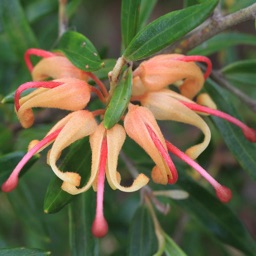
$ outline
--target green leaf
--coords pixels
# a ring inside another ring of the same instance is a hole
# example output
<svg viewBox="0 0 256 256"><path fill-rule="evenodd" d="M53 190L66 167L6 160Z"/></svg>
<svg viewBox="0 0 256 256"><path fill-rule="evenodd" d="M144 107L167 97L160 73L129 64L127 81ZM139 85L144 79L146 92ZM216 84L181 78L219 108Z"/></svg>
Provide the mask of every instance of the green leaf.
<svg viewBox="0 0 256 256"><path fill-rule="evenodd" d="M98 53L96 49L93 44L92 44L88 38L77 32L69 31L65 33L64 33L60 40L58 44L57 49L64 53L67 58L77 67L82 70L89 72L97 70L101 68L104 64L100 58Z"/></svg>
<svg viewBox="0 0 256 256"><path fill-rule="evenodd" d="M157 0L141 0L140 14L139 17L139 28L140 28L144 27L148 20L157 2Z"/></svg>
<svg viewBox="0 0 256 256"><path fill-rule="evenodd" d="M22 8L18 0L0 0L0 22L4 31L7 36L8 40L12 50L16 54L17 58L22 58L25 51L29 48L33 47L37 47L38 44L33 32L30 27L25 16Z"/></svg>
<svg viewBox="0 0 256 256"><path fill-rule="evenodd" d="M215 7L218 2L217 0L212 0L210 1L206 1L202 4L195 5L182 10L174 11L162 16L154 21L148 25L137 34L128 46L123 55L128 61L133 61L145 58L155 53L169 45L182 37L204 21L208 17Z"/></svg>
<svg viewBox="0 0 256 256"><path fill-rule="evenodd" d="M94 199L96 194L91 188L90 190L76 197L69 206L69 220L70 240L71 246L72 256L94 256L99 255L98 240L92 235L91 230L91 226L94 218L95 212L95 201Z"/></svg>
<svg viewBox="0 0 256 256"><path fill-rule="evenodd" d="M104 59L104 67L103 67L100 69L92 73L98 77L98 79L102 80L107 79L108 79L108 73L112 70L113 70L114 67L116 63L116 59Z"/></svg>
<svg viewBox="0 0 256 256"><path fill-rule="evenodd" d="M125 48L127 47L130 42L137 33L138 29L138 23L140 7L141 0L122 0L121 13L121 22L122 40Z"/></svg>
<svg viewBox="0 0 256 256"><path fill-rule="evenodd" d="M154 229L154 225L149 211L147 207L143 205L142 204L137 210L132 220L129 232L129 248L128 255L135 256L153 255L157 250L157 240Z"/></svg>
<svg viewBox="0 0 256 256"><path fill-rule="evenodd" d="M255 157L256 145L246 140L241 130L232 124L228 122L216 117L212 117L215 124L218 128L223 137L224 140L229 149L232 153L241 166L255 179L256 177L256 159ZM230 100L227 92L225 91L212 81L208 79L206 89L209 94L217 105L219 109L239 119L239 117Z"/></svg>
<svg viewBox="0 0 256 256"><path fill-rule="evenodd" d="M256 59L251 59L253 60L248 60L238 61L231 64L225 67L221 70L224 75L228 80L241 83L243 87L247 85L251 85L253 86L255 85L256 77L256 71L255 73L256 67Z"/></svg>
<svg viewBox="0 0 256 256"><path fill-rule="evenodd" d="M132 81L132 70L130 67L124 74L120 81L114 90L113 94L104 116L104 125L106 129L109 129L113 127L120 119L125 111L130 100L131 95Z"/></svg>
<svg viewBox="0 0 256 256"><path fill-rule="evenodd" d="M51 252L48 252L37 249L23 248L14 248L8 249L10 248L3 248L5 249L0 249L0 256L25 256L23 255L30 256L40 256L51 255Z"/></svg>
<svg viewBox="0 0 256 256"><path fill-rule="evenodd" d="M176 243L166 234L165 235L165 248L164 253L165 251L166 256L186 256L186 255Z"/></svg>
<svg viewBox="0 0 256 256"><path fill-rule="evenodd" d="M253 240L238 218L234 214L227 205L222 203L213 195L190 178L183 173L180 172L179 179L177 185L181 188L189 193L189 198L182 200L175 200L174 202L184 209L188 213L195 217L197 221L220 241L230 245L237 249L238 249L245 253L246 255L251 256L255 255L256 248L255 244Z"/></svg>
<svg viewBox="0 0 256 256"><path fill-rule="evenodd" d="M86 181L90 174L91 170L91 151L89 143L89 138L87 137L73 144L70 148L69 152L64 159L60 167L60 170L65 171L71 171L76 172L80 174L82 178L81 183L82 185ZM75 197L72 195L66 192L61 189L62 181L55 176L52 180L48 187L45 198L44 203L44 209L45 213L54 213L59 211Z"/></svg>
<svg viewBox="0 0 256 256"><path fill-rule="evenodd" d="M206 41L202 44L193 49L193 50L189 51L189 54L194 55L200 54L201 55L207 56L216 52L218 52L226 48L237 45L241 45L242 44L256 46L256 36L254 35L242 33L232 32L227 32L225 33L221 33Z"/></svg>
<svg viewBox="0 0 256 256"><path fill-rule="evenodd" d="M0 177L0 185L1 185L5 182L16 166L24 156L27 153L21 152L14 152L1 156L0 159L0 164L1 168ZM22 169L21 173L20 173L19 177L23 175L38 159L39 157L40 156L36 155L32 157Z"/></svg>

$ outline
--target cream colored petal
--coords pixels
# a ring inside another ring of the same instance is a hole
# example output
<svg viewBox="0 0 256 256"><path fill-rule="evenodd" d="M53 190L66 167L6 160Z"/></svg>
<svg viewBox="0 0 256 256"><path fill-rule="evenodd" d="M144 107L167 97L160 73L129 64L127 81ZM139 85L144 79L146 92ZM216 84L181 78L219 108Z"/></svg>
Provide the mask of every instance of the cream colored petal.
<svg viewBox="0 0 256 256"><path fill-rule="evenodd" d="M83 71L74 66L66 57L60 56L53 56L55 57L51 57L45 58L38 62L36 66L34 67L32 71L32 75L33 81L40 81L44 80L48 78L56 79L65 78L75 78L83 80L88 80L88 76L87 76L86 72Z"/></svg>
<svg viewBox="0 0 256 256"><path fill-rule="evenodd" d="M120 185L120 179L118 179L117 170L118 157L123 144L125 140L126 134L124 129L121 125L117 124L114 127L109 130L107 130L107 136L108 154L107 169L106 174L109 185L114 189L118 189L124 192L133 192L138 190L144 186L149 182L149 179L143 174L139 174L137 178L136 178L131 186L127 187Z"/></svg>
<svg viewBox="0 0 256 256"><path fill-rule="evenodd" d="M86 184L83 187L79 188L74 187L76 186L71 186L71 185L64 182L62 186L62 189L67 192L74 195L77 194L87 191L93 184L96 180L99 168L101 153L101 149L102 143L105 133L106 130L102 124L100 124L96 129L94 133L90 135L90 142L92 153L92 159L91 174L89 179Z"/></svg>
<svg viewBox="0 0 256 256"><path fill-rule="evenodd" d="M168 180L167 176L169 175L171 177L172 175L165 161L159 152L151 138L147 129L146 125L150 126L151 128L158 137L165 149L167 149L166 147L165 140L161 132L153 115L147 108L135 105L129 104L129 110L125 117L124 122L124 126L127 134L131 138L144 149L156 164L162 172L163 180L162 184L167 184Z"/></svg>
<svg viewBox="0 0 256 256"><path fill-rule="evenodd" d="M77 79L69 78L65 79L53 80L56 82L62 82L63 84L57 87L50 89L41 88L37 89L28 95L20 99L20 107L18 111L17 110L17 115L23 127L28 128L33 124L34 120L34 116L31 108L38 107L57 108L67 110L74 111L83 109L86 106L90 99L90 89L87 83Z"/></svg>
<svg viewBox="0 0 256 256"><path fill-rule="evenodd" d="M204 139L202 143L196 145L189 148L186 152L191 158L196 159L205 149L208 145L210 141L211 137L211 133L209 127L201 117L193 111L188 108L178 100L182 100L183 97L169 90L165 89L158 92L149 93L142 98L141 104L146 107L152 112L156 119L161 120L171 120L186 123L194 126L200 129L204 134ZM177 99L173 98L176 97Z"/></svg>
<svg viewBox="0 0 256 256"><path fill-rule="evenodd" d="M138 68L134 72L133 87L132 96L139 96L139 93L145 91L157 91L166 87L171 84L175 83L178 81L184 81L179 87L181 94L191 99L200 91L203 86L204 82L204 77L202 72L200 68L193 62L187 62L173 59L183 57L183 55L175 54L167 54L165 55L158 55L146 61L142 62ZM140 79L135 78L139 77Z"/></svg>
<svg viewBox="0 0 256 256"><path fill-rule="evenodd" d="M50 153L49 153L47 161L56 175L61 179L66 182L75 185L73 181L74 179L72 175L78 175L71 172L68 174L63 172L57 167L56 163L62 151L71 144L76 141L84 137L88 136L94 132L97 126L96 122L93 115L89 111L83 110L77 111L70 114L59 122L52 128L50 132L54 131L62 127L63 127L61 131L52 146Z"/></svg>

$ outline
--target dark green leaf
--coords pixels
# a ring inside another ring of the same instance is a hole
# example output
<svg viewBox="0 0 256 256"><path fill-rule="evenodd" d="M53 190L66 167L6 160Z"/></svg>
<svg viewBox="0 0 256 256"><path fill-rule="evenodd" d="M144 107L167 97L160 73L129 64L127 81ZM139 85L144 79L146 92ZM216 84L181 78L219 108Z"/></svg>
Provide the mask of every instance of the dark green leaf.
<svg viewBox="0 0 256 256"><path fill-rule="evenodd" d="M128 255L135 256L153 255L157 250L157 240L154 229L154 225L149 211L147 207L143 205L142 205L136 211L131 223L129 236L130 234L129 241L129 250Z"/></svg>
<svg viewBox="0 0 256 256"><path fill-rule="evenodd" d="M141 0L122 0L121 15L121 20L122 36L122 40L125 48L127 47L130 42L137 33L138 29L138 21L139 17L140 5Z"/></svg>
<svg viewBox="0 0 256 256"><path fill-rule="evenodd" d="M240 221L228 207L228 206L222 203L213 195L190 178L185 175L184 173L180 173L178 182L178 186L189 193L189 198L182 200L175 200L174 202L180 206L197 219L198 222L211 233L222 242L226 243L243 252L247 255L255 256L256 247L254 242L247 231L244 227Z"/></svg>
<svg viewBox="0 0 256 256"><path fill-rule="evenodd" d="M8 40L12 50L18 58L22 58L26 50L31 47L37 47L38 43L29 25L25 16L22 8L20 5L19 1L15 0L0 0L0 22L3 27L4 32L7 36Z"/></svg>
<svg viewBox="0 0 256 256"><path fill-rule="evenodd" d="M166 256L186 256L186 255L176 243L166 234L165 235L165 251L164 249Z"/></svg>
<svg viewBox="0 0 256 256"><path fill-rule="evenodd" d="M248 34L232 32L227 32L215 36L212 38L206 41L202 44L190 51L189 50L189 54L194 55L198 54L206 56L222 50L229 47L237 45L245 44L246 45L251 45L256 46L256 36Z"/></svg>
<svg viewBox="0 0 256 256"><path fill-rule="evenodd" d="M1 168L0 177L0 185L2 185L7 179L16 166L20 161L26 153L22 152L14 152L1 156L0 159L0 164ZM29 160L27 164L23 167L21 172L19 176L22 176L38 159L39 158L38 155L35 155Z"/></svg>
<svg viewBox="0 0 256 256"><path fill-rule="evenodd" d="M184 6L187 7L197 4L201 2L202 4L202 0L184 0Z"/></svg>
<svg viewBox="0 0 256 256"><path fill-rule="evenodd" d="M60 167L60 170L67 171L72 171L76 172L80 174L82 178L82 182L81 183L85 182L90 174L91 162L91 151L89 143L88 136L82 140L75 143L71 147L69 152L63 161ZM44 209L45 213L54 213L60 210L75 197L61 189L62 182L58 177L54 177L48 187L44 203Z"/></svg>
<svg viewBox="0 0 256 256"><path fill-rule="evenodd" d="M133 61L145 58L153 54L169 45L183 36L189 32L204 21L208 17L215 7L218 1L216 0L212 0L210 1L206 1L202 4L195 5L182 10L174 11L162 16L154 21L148 25L137 34L131 42L127 48L124 53L124 57L129 61Z"/></svg>
<svg viewBox="0 0 256 256"><path fill-rule="evenodd" d="M69 31L65 33L64 33L60 40L58 44L57 49L64 53L67 58L77 67L82 70L90 72L90 71L94 71L100 69L104 64L100 58L98 53L96 49L92 43L91 44L90 40L83 35L77 32Z"/></svg>
<svg viewBox="0 0 256 256"><path fill-rule="evenodd" d="M69 206L69 219L70 237L72 256L95 256L99 254L98 249L98 242L96 238L92 235L91 231L91 227L95 213L95 193L92 189L76 197L76 198Z"/></svg>
<svg viewBox="0 0 256 256"><path fill-rule="evenodd" d="M106 112L104 116L104 125L106 129L110 129L111 128L119 121L127 107L128 104L130 100L131 95L132 81L132 70L130 67L124 74L119 83L114 90L113 95L107 108Z"/></svg>
<svg viewBox="0 0 256 256"><path fill-rule="evenodd" d="M141 28L145 26L157 2L157 0L141 0L141 5L139 19L139 28Z"/></svg>
<svg viewBox="0 0 256 256"><path fill-rule="evenodd" d="M215 123L222 135L225 142L229 149L232 153L241 166L254 178L256 178L256 161L255 154L256 148L255 144L249 142L245 138L241 130L228 122L216 117L212 117ZM207 91L210 95L217 105L219 109L235 117L238 117L237 112L234 108L231 102L227 93L221 88L212 81L208 79L207 88L206 86Z"/></svg>
<svg viewBox="0 0 256 256"><path fill-rule="evenodd" d="M113 70L114 67L116 63L116 59L104 59L104 67L103 67L100 69L94 72L93 72L98 78L99 79L101 80L108 79L108 73L112 70Z"/></svg>
<svg viewBox="0 0 256 256"><path fill-rule="evenodd" d="M3 248L5 249L0 249L0 256L40 256L51 255L51 252L48 252L37 249L21 248L15 248L11 249L7 248Z"/></svg>
<svg viewBox="0 0 256 256"><path fill-rule="evenodd" d="M255 73L256 67L256 60L254 59L250 60L247 60L235 62L225 67L221 70L224 75L227 79L231 81L239 82L242 84L242 88L243 87L247 85L251 85L253 86L255 85L256 77L256 71Z"/></svg>

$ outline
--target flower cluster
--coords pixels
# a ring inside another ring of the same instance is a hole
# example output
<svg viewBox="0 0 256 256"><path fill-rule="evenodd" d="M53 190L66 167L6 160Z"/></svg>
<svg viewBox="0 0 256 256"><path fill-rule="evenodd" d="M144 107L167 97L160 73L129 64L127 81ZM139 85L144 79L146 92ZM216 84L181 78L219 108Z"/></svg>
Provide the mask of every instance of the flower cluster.
<svg viewBox="0 0 256 256"><path fill-rule="evenodd" d="M205 149L209 143L211 135L208 125L199 115L210 114L225 119L241 128L246 138L252 142L256 142L256 132L238 120L216 109L215 105L206 94L198 95L211 71L211 63L208 58L201 56L186 56L178 54L159 55L141 63L133 73L132 94L128 108L123 118L123 125L117 123L110 129L105 128L103 122L99 123L95 120L96 116L104 117L105 109L90 111L86 109L91 97L91 93L95 93L103 103L109 102L109 94L104 84L92 73L83 71L74 66L68 59L60 54L37 49L29 49L25 54L25 60L32 77L33 81L22 84L15 93L15 110L21 125L25 128L31 127L34 122L33 108L56 108L70 111L70 113L54 125L44 138L40 141L31 142L27 153L16 167L8 179L2 186L2 191L9 192L17 186L19 173L23 167L31 157L53 143L47 155L47 162L51 167L54 173L63 181L62 190L74 195L84 192L91 187L97 192L96 216L92 228L93 234L97 237L103 237L108 232L108 225L104 217L103 204L105 176L112 189L118 189L125 192L137 191L149 182L149 178L142 173L137 176L131 186L125 187L121 185L121 176L117 169L118 157L127 135L146 151L155 164L151 172L152 179L155 183L164 184L174 184L178 178L178 174L169 152L175 155L199 172L215 189L217 197L223 202L228 202L231 198L231 191L220 184L199 165L194 161ZM92 161L90 177L86 184L81 184L81 176L74 171L64 172L59 169L56 163L64 149L74 142L89 135L92 157ZM158 125L157 120L171 120L192 125L201 130L204 135L203 141L187 149L184 153L165 139ZM30 58L31 54L43 58L33 67ZM196 62L203 62L208 65L204 75ZM169 89L169 85L176 86L179 93ZM21 94L28 89L35 89L25 96ZM88 82L91 78L98 86L91 86Z"/></svg>

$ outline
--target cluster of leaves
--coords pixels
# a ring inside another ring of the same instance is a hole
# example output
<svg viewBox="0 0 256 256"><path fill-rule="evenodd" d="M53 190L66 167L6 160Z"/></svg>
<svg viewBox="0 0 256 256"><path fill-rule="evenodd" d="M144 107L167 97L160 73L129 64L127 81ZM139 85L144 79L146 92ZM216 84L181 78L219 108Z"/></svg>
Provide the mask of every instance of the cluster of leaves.
<svg viewBox="0 0 256 256"><path fill-rule="evenodd" d="M105 210L110 226L110 234L100 242L92 236L90 229L95 209L94 192L90 191L79 196L71 196L60 189L61 181L54 177L48 186L51 175L48 168L35 156L24 168L23 173L30 169L36 170L25 175L17 190L7 195L1 195L2 209L0 216L1 227L0 240L0 255L48 255L50 251L58 255L96 255L152 255L158 251L158 243L151 211L146 204L141 204L137 192L128 196L106 188ZM77 32L68 31L57 41L57 1L45 0L30 1L2 0L0 4L0 67L1 95L6 95L13 91L19 84L30 79L24 65L20 64L25 50L31 47L39 47L47 49L52 47L61 51L78 67L86 71L93 71L101 79L106 79L108 73L115 66L115 59L105 59L104 53L98 54L96 48L87 37ZM253 255L256 250L255 243L239 219L228 206L219 202L212 193L189 177L184 171L187 166L179 165L180 177L177 185L166 188L150 184L152 190L167 189L182 189L190 194L186 200L173 200L167 197L158 199L172 206L170 213L164 218L157 212L160 222L165 231L163 252L168 255L233 255L223 243L230 245L247 255ZM151 22L149 20L156 4L157 0L122 0L121 17L122 55L127 62L136 62L149 57L168 46L175 43L201 24L211 15L219 2L218 0L184 0L183 8L163 15ZM225 53L228 59L219 63L223 66L220 71L228 81L239 87L255 85L256 57L240 61L235 45L246 44L255 46L256 36L235 32L224 32L191 50L189 54L209 55L214 54L219 57ZM44 135L49 125L39 125L26 131L20 131L19 127L13 125L15 119L11 105L6 104L1 106L0 147L1 155L0 159L1 167L0 179L1 185L24 154L25 146L30 140ZM213 122L223 137L226 144L240 165L252 178L256 178L256 161L254 157L255 146L244 140L242 133L226 122L213 117L209 122ZM61 164L61 170L74 170L82 175L84 182L88 178L91 159L90 146L86 138L71 146ZM106 127L111 127L117 122L125 109L130 92L130 86L117 86L107 110L104 122ZM234 103L239 104L228 92L223 90L214 79L208 79L205 90L209 93L220 109L234 116L238 116ZM128 140L125 144L124 151L133 159L132 155L139 156L133 161L137 168L148 174L151 164L146 154ZM67 14L70 19L78 11L78 7L83 5L81 0L71 0L67 7ZM234 190L239 190L239 173L227 171L232 175ZM131 84L131 70L127 70L121 83ZM209 148L199 160L205 165L204 158L214 153L213 146ZM234 1L233 5L226 2L226 7L229 12L235 11L239 1ZM242 201L238 195L231 206L235 209L241 207ZM171 237L182 233L183 239L179 242L182 251ZM86 8L93 8L93 1L88 1ZM126 170L125 163L120 161L120 169ZM247 0L241 8L255 2ZM232 183L224 173L223 178L227 183ZM255 96L252 88L247 88L247 92ZM5 102L11 102L12 96L5 97ZM186 228L180 223L187 218ZM27 249L21 248L9 249L26 245ZM102 2L98 10L105 9ZM5 143L10 140L16 143ZM66 245L69 237L70 244Z"/></svg>

